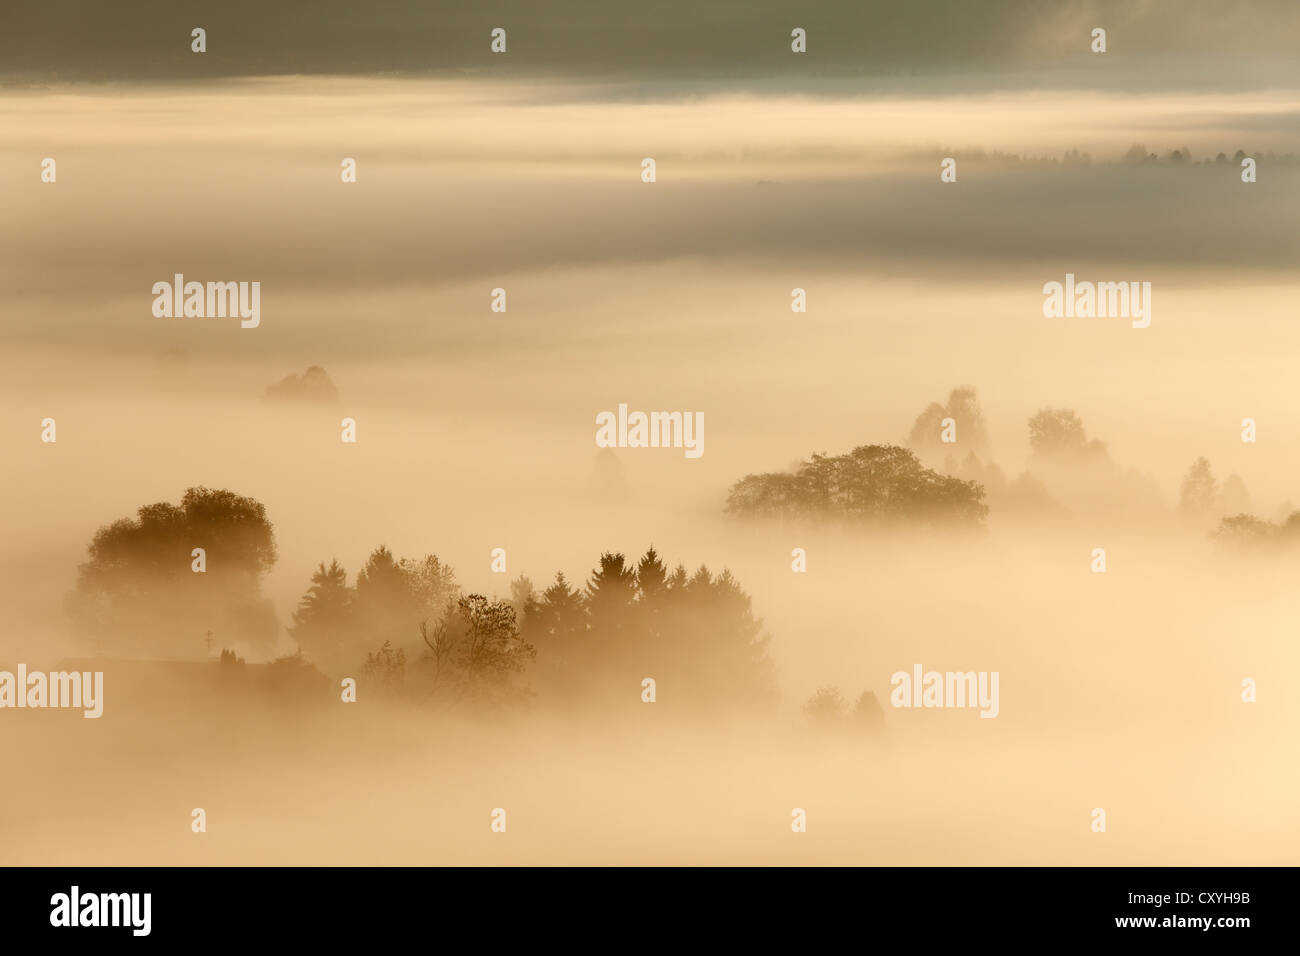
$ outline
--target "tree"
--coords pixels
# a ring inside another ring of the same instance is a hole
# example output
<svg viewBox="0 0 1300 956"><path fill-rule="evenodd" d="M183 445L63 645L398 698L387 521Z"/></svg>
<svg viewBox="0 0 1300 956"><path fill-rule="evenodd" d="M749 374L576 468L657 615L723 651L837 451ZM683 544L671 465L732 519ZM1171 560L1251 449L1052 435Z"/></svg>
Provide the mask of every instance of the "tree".
<svg viewBox="0 0 1300 956"><path fill-rule="evenodd" d="M1255 551L1269 549L1288 550L1300 545L1300 510L1292 513L1279 525L1248 514L1239 514L1223 518L1216 529L1209 534L1217 544L1244 551Z"/></svg>
<svg viewBox="0 0 1300 956"><path fill-rule="evenodd" d="M652 545L638 563L636 574L636 584L639 594L639 599L646 604L655 604L667 592L667 570Z"/></svg>
<svg viewBox="0 0 1300 956"><path fill-rule="evenodd" d="M398 695L403 692L406 675L406 656L403 648L395 648L387 640L378 651L367 655L365 663L360 671L368 686L384 696Z"/></svg>
<svg viewBox="0 0 1300 956"><path fill-rule="evenodd" d="M1028 421L1031 451L1028 472L1050 489L1051 500L1060 503L1061 511L1085 514L1094 519L1133 521L1165 520L1168 511L1159 487L1150 477L1122 467L1111 458L1105 444L1097 439L1089 439L1079 414L1067 408L1043 408Z"/></svg>
<svg viewBox="0 0 1300 956"><path fill-rule="evenodd" d="M837 724L843 719L848 705L837 687L828 685L819 688L803 707L804 714L817 725L825 727Z"/></svg>
<svg viewBox="0 0 1300 956"><path fill-rule="evenodd" d="M526 624L528 617L533 613L538 601L536 590L531 580L525 575L521 574L510 584L511 598L511 604L522 627Z"/></svg>
<svg viewBox="0 0 1300 956"><path fill-rule="evenodd" d="M460 593L452 567L441 562L435 554L429 554L421 559L402 558L397 564L405 580L406 590L413 606L426 615L435 614L445 607L448 601Z"/></svg>
<svg viewBox="0 0 1300 956"><path fill-rule="evenodd" d="M670 594L667 569L652 545L637 563L635 578L636 584L636 615L639 638L645 647L645 652L641 656L650 667L654 667L656 659L662 659L666 644L665 633L667 625L666 615L672 594Z"/></svg>
<svg viewBox="0 0 1300 956"><path fill-rule="evenodd" d="M651 635L652 642L666 649L668 660L664 670L671 684L681 687L684 705L698 712L730 710L768 712L777 704L774 666L768 655L770 635L765 632L762 619L754 616L751 599L727 569L714 577L703 564L683 587L671 590L674 613L667 616L660 631Z"/></svg>
<svg viewBox="0 0 1300 956"><path fill-rule="evenodd" d="M364 647L374 647L387 640L397 646L410 642L420 623L441 613L449 600L457 595L454 573L433 554L419 560L405 558L398 560L388 548L382 545L373 551L357 577L355 588L355 628Z"/></svg>
<svg viewBox="0 0 1300 956"><path fill-rule="evenodd" d="M943 420L951 416L943 403L931 402L916 418L908 437L908 446L920 453L938 454L946 449L942 440Z"/></svg>
<svg viewBox="0 0 1300 956"><path fill-rule="evenodd" d="M557 572L554 582L546 589L524 620L523 630L527 640L540 650L538 665L539 678L555 691L558 698L568 700L577 695L585 676L586 657L584 653L587 628L587 614L582 591L571 587L562 572Z"/></svg>
<svg viewBox="0 0 1300 956"><path fill-rule="evenodd" d="M1126 153L1124 158L1126 162L1133 163L1141 163L1146 161L1148 157L1148 153L1146 147L1141 144L1133 144Z"/></svg>
<svg viewBox="0 0 1300 956"><path fill-rule="evenodd" d="M978 526L989 510L983 502L984 489L977 483L943 475L924 467L912 451L893 445L861 446L844 455L833 457L816 454L800 465L780 506L769 496L757 491L774 476L750 474L735 484L729 493L726 511L731 514L750 518L775 514L797 517L845 519L861 523L918 523L938 525Z"/></svg>
<svg viewBox="0 0 1300 956"><path fill-rule="evenodd" d="M727 502L727 512L756 518L791 517L806 512L809 503L804 501L803 490L798 475L787 473L766 473L747 476L731 487Z"/></svg>
<svg viewBox="0 0 1300 956"><path fill-rule="evenodd" d="M586 587L585 601L592 634L598 655L606 661L618 656L626 645L634 639L633 618L630 611L636 595L636 574L634 568L628 566L623 553L605 553L601 554L598 568L594 569Z"/></svg>
<svg viewBox="0 0 1300 956"><path fill-rule="evenodd" d="M511 679L536 657L536 648L520 636L513 607L506 601L491 601L484 596L473 594L456 601L442 621L431 632L426 625L421 625L420 632L429 650L427 660L433 665L430 696L445 704L467 702L483 706L496 707L527 693Z"/></svg>
<svg viewBox="0 0 1300 956"><path fill-rule="evenodd" d="M1278 526L1252 515L1240 514L1223 518L1217 528L1211 532L1211 538L1221 545L1241 549L1253 549L1273 544L1277 540Z"/></svg>
<svg viewBox="0 0 1300 956"><path fill-rule="evenodd" d="M348 586L346 570L334 559L328 567L322 562L312 576L311 585L300 601L288 631L301 647L306 647L311 658L331 672L351 667L356 660L353 638L353 589Z"/></svg>
<svg viewBox="0 0 1300 956"><path fill-rule="evenodd" d="M339 398L338 390L324 369L319 366L312 365L300 376L291 373L276 384L266 388L265 398L272 401L336 404Z"/></svg>
<svg viewBox="0 0 1300 956"><path fill-rule="evenodd" d="M865 690L856 700L851 709L838 687L827 685L819 688L805 704L803 710L806 717L816 726L824 730L846 731L869 738L881 738L885 731L885 720L883 711L875 694Z"/></svg>
<svg viewBox="0 0 1300 956"><path fill-rule="evenodd" d="M1180 491L1180 510L1186 515L1194 517L1207 517L1214 511L1219 495L1218 485L1212 473L1210 462L1204 457L1198 457L1193 463L1183 480Z"/></svg>
<svg viewBox="0 0 1300 956"><path fill-rule="evenodd" d="M272 605L261 594L261 578L277 561L273 529L260 502L225 489L187 488L179 504L160 502L140 507L135 519L121 519L97 530L88 548L89 560L80 566L76 588L69 601L69 610L81 626L136 650L168 657L196 658L207 655L200 637L211 629L226 643L269 648L279 631Z"/></svg>
<svg viewBox="0 0 1300 956"><path fill-rule="evenodd" d="M266 669L262 685L271 698L288 706L293 706L294 702L305 699L320 700L330 689L330 680L309 662L300 649L296 653L275 658Z"/></svg>
<svg viewBox="0 0 1300 956"><path fill-rule="evenodd" d="M874 692L864 691L857 700L853 708L852 719L856 728L868 735L874 736L883 734L885 727L885 716L882 708Z"/></svg>
<svg viewBox="0 0 1300 956"><path fill-rule="evenodd" d="M364 650L388 643L400 646L414 636L418 623L425 619L422 602L414 587L411 577L388 548L381 545L372 552L356 578L351 619L349 647L354 663L359 663Z"/></svg>
<svg viewBox="0 0 1300 956"><path fill-rule="evenodd" d="M420 623L439 617L458 592L453 570L431 553L422 559L398 558L382 544L370 554L353 587L348 587L345 569L334 559L328 567L320 563L294 615L290 633L313 661L331 674L349 672L360 665L368 652L387 643L398 649L417 648L415 638Z"/></svg>
<svg viewBox="0 0 1300 956"><path fill-rule="evenodd" d="M713 713L729 710L766 710L776 702L774 671L766 650L771 639L753 613L751 600L727 570L716 576L703 566L691 575L679 564L671 573L653 546L632 566L623 554L604 552L584 591L572 588L561 572L544 592L524 625L525 640L537 648L537 676L545 692L558 702L581 707L625 707L644 678L653 677L672 690L676 712Z"/></svg>
<svg viewBox="0 0 1300 956"><path fill-rule="evenodd" d="M982 456L987 454L989 445L987 423L977 398L976 389L968 384L952 389L945 404L932 403L917 417L909 435L908 445L919 453L936 456L954 448ZM942 442L943 421L950 418L955 422L955 443Z"/></svg>
<svg viewBox="0 0 1300 956"><path fill-rule="evenodd" d="M554 583L544 591L536 612L539 625L539 632L549 639L548 643L567 650L587 631L585 598L580 590L570 587L562 571L557 572Z"/></svg>
<svg viewBox="0 0 1300 956"><path fill-rule="evenodd" d="M412 591L410 579L389 549L382 545L373 551L358 574L355 585L357 610L363 625L385 627L392 619L402 617L416 606L417 600Z"/></svg>
<svg viewBox="0 0 1300 956"><path fill-rule="evenodd" d="M1046 457L1074 456L1083 453L1089 446L1082 419L1072 410L1044 408L1038 411L1029 421L1029 439L1031 451L1035 456Z"/></svg>

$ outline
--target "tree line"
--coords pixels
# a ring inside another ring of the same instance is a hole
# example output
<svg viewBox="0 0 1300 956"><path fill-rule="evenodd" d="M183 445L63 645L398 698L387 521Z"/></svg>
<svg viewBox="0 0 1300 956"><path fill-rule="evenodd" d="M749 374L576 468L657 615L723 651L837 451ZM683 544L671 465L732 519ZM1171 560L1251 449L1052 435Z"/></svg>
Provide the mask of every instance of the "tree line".
<svg viewBox="0 0 1300 956"><path fill-rule="evenodd" d="M770 639L743 588L730 572L668 566L652 546L635 562L621 553L603 552L585 582L572 585L561 570L540 593L525 575L512 582L508 599L463 592L452 569L433 554L401 559L383 545L373 550L352 580L338 559L318 563L287 627L300 652L278 662L285 667L308 662L330 677L360 676L372 692L436 705L499 708L537 695L557 707L639 702L645 693L687 712L770 711L776 702L775 670L767 651ZM97 531L68 606L86 636L99 643L170 659L211 656L203 637L216 633L224 667L243 666L228 644L270 651L279 633L274 611L260 586L277 557L273 530L263 504L228 490L188 488L180 504L156 503ZM196 573L194 549L205 551L206 570Z"/></svg>
<svg viewBox="0 0 1300 956"><path fill-rule="evenodd" d="M1082 419L1072 408L1041 407L1026 423L1030 457L1024 472L1010 479L991 456L988 427L973 386L964 385L952 390L945 402L932 402L917 415L904 445L867 444L842 455L815 454L786 471L746 475L729 488L725 512L744 519L823 521L879 528L884 526L978 528L989 515L1009 519L1056 520L1072 515L1158 523L1173 519L1208 531L1213 542L1249 548L1286 548L1300 541L1300 511L1284 501L1276 523L1254 515L1245 482L1234 473L1219 483L1207 458L1196 457L1182 481L1175 510L1167 509L1159 487L1150 477L1116 463L1105 443L1089 435Z"/></svg>
<svg viewBox="0 0 1300 956"><path fill-rule="evenodd" d="M676 707L695 712L730 710L770 710L776 701L775 672L767 651L770 638L753 612L752 600L728 570L715 574L702 564L693 574L680 564L670 570L652 546L635 564L622 553L604 552L584 584L575 587L560 570L540 593L525 575L514 580L509 599L460 593L451 570L434 556L397 560L382 546L372 553L351 587L338 561L319 565L294 615L290 632L308 657L337 673L365 657L364 673L393 694L446 704L469 702L496 707L534 693L561 707L638 700L648 677Z"/></svg>

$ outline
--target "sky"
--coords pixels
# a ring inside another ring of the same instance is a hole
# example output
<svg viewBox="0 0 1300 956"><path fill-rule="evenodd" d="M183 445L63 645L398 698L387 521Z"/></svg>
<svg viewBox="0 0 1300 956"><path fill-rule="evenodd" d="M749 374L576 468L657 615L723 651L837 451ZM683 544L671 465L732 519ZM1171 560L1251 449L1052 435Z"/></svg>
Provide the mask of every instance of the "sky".
<svg viewBox="0 0 1300 956"><path fill-rule="evenodd" d="M1088 47L1078 39L1099 25L1110 32L1109 64L1125 58L1146 87L1241 89L1255 74L1290 68L1300 44L1300 13L1287 0L1117 0L1090 2L920 0L906 4L844 0L793 5L772 0L723 0L705 5L679 0L612 9L600 0L567 0L542 6L529 2L390 2L377 10L338 0L268 4L247 0L220 3L158 0L108 6L89 0L42 2L20 0L6 5L0 50L5 74L37 81L183 81L187 79L295 74L444 74L460 76L502 72L653 84L684 80L744 85L778 78L885 82L903 85L965 73L978 74L985 85L1016 85L1025 70L1051 71L1063 85L1078 81ZM197 61L177 40L202 25L213 39L209 54ZM511 43L508 63L494 63L487 58L489 30L505 26ZM810 57L796 61L787 56L786 38L795 25L808 30ZM1182 70L1152 69L1166 57L1185 58ZM1227 61L1207 70L1208 63L1221 55ZM482 43L466 43L466 35L480 35Z"/></svg>

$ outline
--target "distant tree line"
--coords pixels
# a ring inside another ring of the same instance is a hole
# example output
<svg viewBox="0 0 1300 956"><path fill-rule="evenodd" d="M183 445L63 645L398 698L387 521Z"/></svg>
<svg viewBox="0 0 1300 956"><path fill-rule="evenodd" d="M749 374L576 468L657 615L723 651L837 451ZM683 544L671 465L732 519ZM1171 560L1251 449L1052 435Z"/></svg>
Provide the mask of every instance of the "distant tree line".
<svg viewBox="0 0 1300 956"><path fill-rule="evenodd" d="M749 474L731 486L725 512L745 519L822 520L863 527L902 526L974 527L987 517L1056 520L1075 514L1104 519L1169 524L1175 517L1191 527L1219 527L1211 533L1216 542L1242 545L1287 544L1300 512L1285 504L1278 525L1250 514L1250 496L1242 479L1234 473L1220 484L1207 458L1195 459L1179 487L1177 510L1170 511L1154 479L1117 464L1104 442L1089 436L1081 418L1072 408L1042 407L1026 421L1030 456L1025 471L1009 480L990 455L989 431L974 388L966 384L952 390L945 402L930 402L914 420L905 447L868 444L839 457L816 454L786 471Z"/></svg>
<svg viewBox="0 0 1300 956"><path fill-rule="evenodd" d="M307 686L309 664L331 677L360 676L369 692L448 706L502 707L537 694L554 706L638 705L652 691L656 703L680 712L766 711L776 703L775 669L768 655L769 639L748 595L728 570L669 568L652 547L634 564L619 553L603 553L583 586L572 586L561 571L540 594L525 576L512 582L510 599L463 593L451 568L434 555L400 559L382 545L371 553L352 581L338 560L318 564L288 628L300 652L275 660L276 680ZM235 646L271 652L278 630L273 609L261 592L261 578L276 560L274 537L263 504L228 491L191 487L178 505L158 502L95 532L68 606L91 641L167 659L211 659L213 631L222 671L234 677L246 670ZM206 566L201 570L190 558L195 547L207 549Z"/></svg>
<svg viewBox="0 0 1300 956"><path fill-rule="evenodd" d="M383 545L372 552L352 583L348 583L346 569L335 560L318 566L293 615L289 633L312 660L329 673L346 672L360 665L367 652L379 650L385 643L400 649L417 640L420 623L442 618L459 593L453 570L431 554L419 559L398 559Z"/></svg>
<svg viewBox="0 0 1300 956"><path fill-rule="evenodd" d="M816 726L823 729L852 731L865 736L880 737L885 732L885 719L883 710L875 694L866 690L859 696L851 707L838 688L833 685L826 685L819 688L803 707L804 715Z"/></svg>
<svg viewBox="0 0 1300 956"><path fill-rule="evenodd" d="M989 509L983 502L984 490L978 483L944 475L925 467L911 450L893 445L868 445L838 456L814 455L791 472L751 474L738 481L728 493L726 512L743 517L819 518L875 525L898 523L968 526L980 525Z"/></svg>
<svg viewBox="0 0 1300 956"><path fill-rule="evenodd" d="M1274 523L1249 514L1239 514L1223 518L1218 526L1211 534L1216 542L1227 547L1248 550L1300 550L1300 511L1294 511L1282 522Z"/></svg>
<svg viewBox="0 0 1300 956"><path fill-rule="evenodd" d="M775 704L775 673L767 652L769 637L753 613L751 599L727 570L715 575L704 565L691 574L681 565L670 571L652 547L635 565L618 553L604 553L583 587L573 587L561 571L540 595L526 576L513 581L509 600L459 592L453 571L432 554L420 560L397 559L383 546L373 552L351 587L338 561L319 565L295 613L290 632L309 657L333 674L360 667L371 685L389 693L444 704L504 705L532 694L545 696L551 705L581 707L639 700L643 679L651 678L669 706L694 712L741 709L764 710Z"/></svg>

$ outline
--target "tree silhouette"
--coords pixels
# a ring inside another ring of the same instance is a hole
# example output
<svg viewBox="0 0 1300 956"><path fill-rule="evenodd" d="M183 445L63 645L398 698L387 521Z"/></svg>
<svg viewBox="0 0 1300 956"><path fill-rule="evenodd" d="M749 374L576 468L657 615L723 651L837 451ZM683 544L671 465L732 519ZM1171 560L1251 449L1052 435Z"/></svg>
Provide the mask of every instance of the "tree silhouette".
<svg viewBox="0 0 1300 956"><path fill-rule="evenodd" d="M921 454L934 458L955 448L965 452L983 456L987 454L989 442L986 421L973 386L963 385L951 391L946 403L931 403L915 420L908 439L909 447ZM942 442L943 420L951 417L955 424L955 443Z"/></svg>
<svg viewBox="0 0 1300 956"><path fill-rule="evenodd" d="M585 597L580 590L570 587L562 571L557 572L554 583L543 592L541 600L535 612L538 620L538 632L547 636L549 646L572 647L587 630Z"/></svg>
<svg viewBox="0 0 1300 956"><path fill-rule="evenodd" d="M528 618L535 610L538 600L538 595L531 579L522 574L510 583L511 596L510 601L522 629L525 625Z"/></svg>
<svg viewBox="0 0 1300 956"><path fill-rule="evenodd" d="M362 676L366 681L367 688L377 691L380 695L387 696L399 695L405 690L406 666L406 656L403 648L393 648L390 642L385 642L377 652L370 653L361 669Z"/></svg>
<svg viewBox="0 0 1300 956"><path fill-rule="evenodd" d="M268 695L274 700L289 706L300 700L321 700L330 688L330 681L323 673L312 665L300 650L293 654L275 658L266 668L263 685Z"/></svg>
<svg viewBox="0 0 1300 956"><path fill-rule="evenodd" d="M1281 524L1275 524L1250 514L1239 514L1223 518L1217 528L1210 533L1210 537L1218 544L1239 551L1291 550L1300 546L1300 511L1294 511Z"/></svg>
<svg viewBox="0 0 1300 956"><path fill-rule="evenodd" d="M83 628L105 635L117 645L169 657L200 657L200 636L211 629L230 642L269 647L279 631L273 608L261 593L261 578L276 562L273 530L263 504L225 489L188 488L179 504L160 502L139 508L136 518L121 519L97 530L88 548L89 560L80 566L76 588L69 600L69 610ZM203 549L205 571L196 574L194 549Z"/></svg>
<svg viewBox="0 0 1300 956"><path fill-rule="evenodd" d="M873 736L883 734L885 727L885 717L884 712L874 692L864 691L857 700L853 708L852 719L857 729L866 734Z"/></svg>
<svg viewBox="0 0 1300 956"><path fill-rule="evenodd" d="M364 633L367 646L377 646L386 641L400 641L412 633L416 623L423 618L419 597L414 591L411 580L387 546L380 546L372 552L356 579L354 604L357 627Z"/></svg>
<svg viewBox="0 0 1300 956"><path fill-rule="evenodd" d="M631 609L636 596L636 571L627 565L622 553L603 553L586 586L585 601L591 630L597 642L593 647L594 656L606 664L620 658L626 646L635 640L635 624Z"/></svg>
<svg viewBox="0 0 1300 956"><path fill-rule="evenodd" d="M1204 457L1197 457L1181 483L1179 508L1185 515L1193 517L1208 517L1216 507L1219 494L1218 484L1213 475L1210 462Z"/></svg>
<svg viewBox="0 0 1300 956"><path fill-rule="evenodd" d="M639 562L636 571L636 582L639 598L647 606L655 606L668 590L668 576L666 567L660 559L652 545Z"/></svg>
<svg viewBox="0 0 1300 956"><path fill-rule="evenodd" d="M441 703L471 702L478 705L496 707L527 694L525 689L511 679L536 657L536 649L522 637L518 629L514 609L508 601L492 601L481 595L472 594L455 602L444 618L432 631L422 625L421 634L430 652L428 659L432 665L431 696Z"/></svg>
<svg viewBox="0 0 1300 956"><path fill-rule="evenodd" d="M388 548L381 546L373 551L356 579L354 603L356 633L366 647L375 647L387 640L397 646L411 641L419 623L441 613L447 603L457 592L452 569L440 562L436 555L427 555L423 560L397 559Z"/></svg>
<svg viewBox="0 0 1300 956"><path fill-rule="evenodd" d="M266 387L265 398L270 401L333 404L338 402L339 396L337 388L323 368L312 365L301 376L290 374L274 385Z"/></svg>
<svg viewBox="0 0 1300 956"><path fill-rule="evenodd" d="M543 593L524 620L524 631L527 639L539 649L539 678L563 700L571 700L580 690L586 676L588 661L585 655L585 640L588 626L585 599L581 591L570 586L563 572L557 572L554 582Z"/></svg>
<svg viewBox="0 0 1300 956"><path fill-rule="evenodd" d="M823 726L834 725L843 719L848 706L838 687L828 685L819 688L803 707L804 714L816 724Z"/></svg>
<svg viewBox="0 0 1300 956"><path fill-rule="evenodd" d="M335 559L327 566L322 562L312 576L310 588L300 601L288 631L302 648L306 648L310 657L331 672L351 666L354 662L352 604L354 591L348 586L346 571Z"/></svg>
<svg viewBox="0 0 1300 956"><path fill-rule="evenodd" d="M987 514L983 489L978 483L943 475L924 467L912 451L898 446L863 445L844 455L833 457L815 454L792 475L748 475L732 486L727 502L727 513L744 517L779 516L805 518L834 518L866 523L887 522L966 525L978 525Z"/></svg>
<svg viewBox="0 0 1300 956"><path fill-rule="evenodd" d="M1278 534L1278 525L1246 513L1223 518L1217 528L1210 535L1217 543L1231 547L1246 549L1269 545L1275 542Z"/></svg>
<svg viewBox="0 0 1300 956"><path fill-rule="evenodd" d="M348 587L344 568L334 559L328 567L320 563L294 615L290 633L312 661L333 675L357 668L367 654L389 644L398 649L416 648L419 623L438 619L458 592L453 570L432 554L420 559L397 559L387 547L381 545L370 554L353 587Z"/></svg>
<svg viewBox="0 0 1300 956"><path fill-rule="evenodd" d="M1073 410L1044 408L1037 412L1029 421L1029 441L1032 454L1041 457L1062 457L1079 455L1088 449L1089 445L1082 420Z"/></svg>
<svg viewBox="0 0 1300 956"><path fill-rule="evenodd" d="M1163 521L1168 513L1161 491L1153 480L1131 469L1125 469L1111 458L1105 443L1088 437L1082 420L1074 410L1063 408L1043 408L1028 421L1031 451L1029 470L1033 477L1044 482L1052 500L1060 502L1065 512L1084 512L1094 519L1103 518L1145 521L1153 519Z"/></svg>
<svg viewBox="0 0 1300 956"><path fill-rule="evenodd" d="M420 613L427 616L436 613L446 606L448 600L460 594L453 569L432 553L421 559L402 558L397 564L404 578L405 586L413 607Z"/></svg>
<svg viewBox="0 0 1300 956"><path fill-rule="evenodd" d="M738 710L769 711L777 702L774 667L767 653L770 637L764 630L762 621L753 614L751 599L727 569L715 577L702 565L684 586L670 588L672 610L657 633L651 635L652 644L665 648L668 660L663 672L671 684L680 685L682 701L696 711Z"/></svg>
<svg viewBox="0 0 1300 956"><path fill-rule="evenodd" d="M716 576L702 565L690 576L680 564L671 573L653 546L633 565L619 552L603 552L584 589L574 588L561 571L540 596L525 575L512 582L510 601L455 594L452 572L432 555L420 562L397 560L385 546L372 551L353 588L338 561L318 565L294 615L291 633L311 660L338 675L358 668L378 686L404 686L414 696L425 696L446 706L461 704L500 706L526 698L532 681L549 697L549 705L622 706L639 701L640 681L650 675L672 688L675 707L699 713L729 709L769 709L775 702L775 678L762 621L753 614L751 599L727 570ZM396 627L420 637L419 656L385 634ZM445 595L441 608L428 605L433 594Z"/></svg>
<svg viewBox="0 0 1300 956"><path fill-rule="evenodd" d="M653 547L633 566L620 553L603 553L584 590L573 589L561 572L545 591L524 624L525 637L537 650L536 676L543 693L552 701L580 707L623 707L636 700L642 678L652 677L672 691L674 706L687 713L769 709L775 702L775 674L767 652L769 637L752 611L751 600L728 571L716 577L703 565L691 576L680 564L671 574Z"/></svg>
<svg viewBox="0 0 1300 956"><path fill-rule="evenodd" d="M756 518L793 517L815 513L813 503L805 499L805 488L798 473L765 473L749 475L735 484L729 492L726 510L731 513ZM825 506L825 500L817 503Z"/></svg>
<svg viewBox="0 0 1300 956"><path fill-rule="evenodd" d="M882 738L885 732L885 716L876 695L870 691L864 691L851 707L836 686L827 685L819 688L803 707L804 715L819 729L851 733L870 738Z"/></svg>

